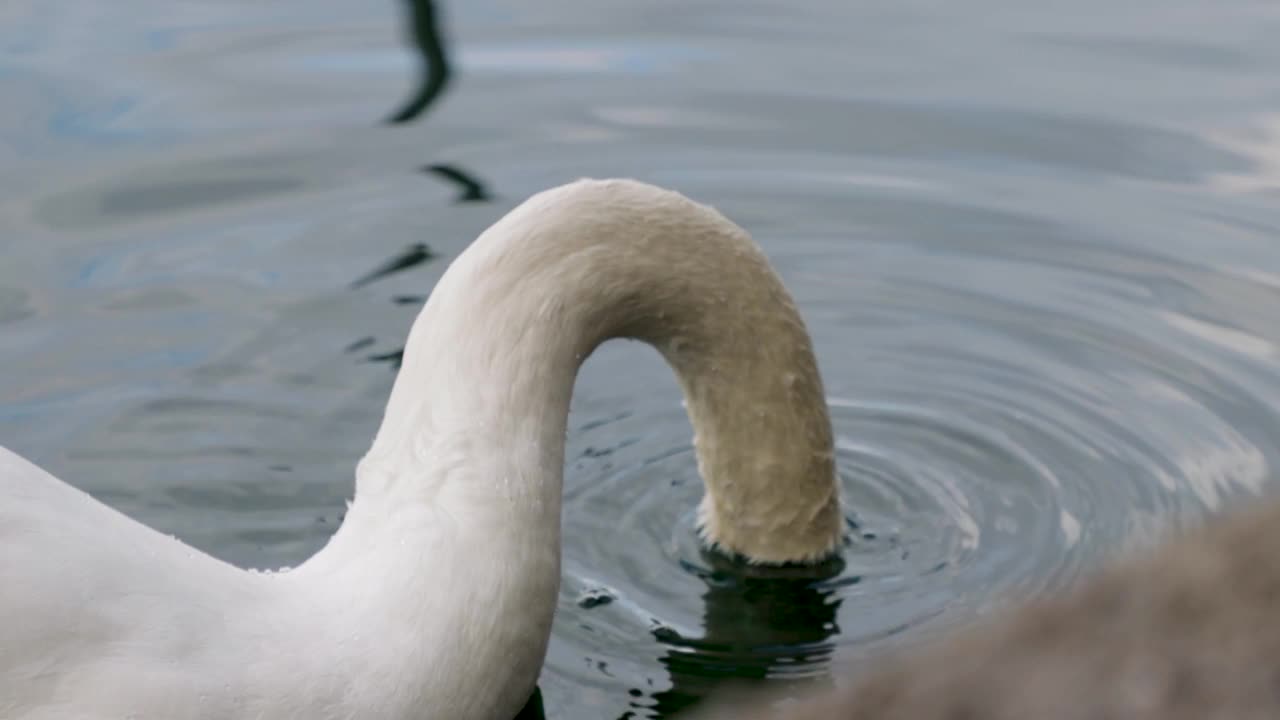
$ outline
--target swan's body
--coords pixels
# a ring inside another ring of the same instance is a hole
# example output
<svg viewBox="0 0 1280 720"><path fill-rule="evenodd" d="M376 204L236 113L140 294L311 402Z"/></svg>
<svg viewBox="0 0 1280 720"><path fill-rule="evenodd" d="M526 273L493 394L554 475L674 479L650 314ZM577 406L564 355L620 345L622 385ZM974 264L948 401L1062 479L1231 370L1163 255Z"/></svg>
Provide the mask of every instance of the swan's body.
<svg viewBox="0 0 1280 720"><path fill-rule="evenodd" d="M263 575L234 568L135 522L0 447L0 716L9 720L47 718L193 720L199 718L509 720L531 692L545 654L559 584L561 491L565 425L576 368L597 345L612 337L636 337L657 346L679 374L695 433L699 466L708 490L700 511L707 541L758 562L812 561L834 552L841 524L831 450L831 428L809 339L788 295L746 233L714 211L668 191L629 181L581 181L536 195L486 231L446 272L414 325L381 428L356 473L356 494L342 526L324 549L294 571Z"/></svg>

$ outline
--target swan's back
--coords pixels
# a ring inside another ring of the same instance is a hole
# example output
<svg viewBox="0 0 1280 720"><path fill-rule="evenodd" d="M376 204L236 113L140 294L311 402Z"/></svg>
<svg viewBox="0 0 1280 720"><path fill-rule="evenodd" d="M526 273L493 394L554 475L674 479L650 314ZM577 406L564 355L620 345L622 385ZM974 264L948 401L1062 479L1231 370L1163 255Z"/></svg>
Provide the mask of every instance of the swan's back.
<svg viewBox="0 0 1280 720"><path fill-rule="evenodd" d="M187 717L192 698L209 697L210 711L218 711L216 688L202 686L226 671L240 672L216 656L218 643L209 641L226 625L223 609L251 601L240 572L116 512L12 452L0 446L0 716L7 719L55 717L114 718L138 716L139 698L135 693L121 695L119 688L135 688L141 676L154 693L144 707L174 717Z"/></svg>

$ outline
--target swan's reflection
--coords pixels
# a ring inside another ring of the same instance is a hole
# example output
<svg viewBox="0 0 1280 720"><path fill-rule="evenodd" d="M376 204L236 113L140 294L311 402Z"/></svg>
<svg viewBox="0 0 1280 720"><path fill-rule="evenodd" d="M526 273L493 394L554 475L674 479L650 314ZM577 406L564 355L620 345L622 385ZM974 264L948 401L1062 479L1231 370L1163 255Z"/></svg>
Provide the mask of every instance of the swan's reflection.
<svg viewBox="0 0 1280 720"><path fill-rule="evenodd" d="M700 638L686 638L667 628L655 629L655 637L670 648L660 660L670 676L671 687L631 703L635 711L626 713L623 718L646 717L666 718L703 700L725 683L757 682L781 671L792 671L798 680L811 681L816 672L824 672L835 646L828 640L839 631L836 620L841 600L832 587L825 586L822 581L838 574L843 564L837 559L819 566L804 567L760 568L711 552L702 553L709 568L688 568L700 576L707 588L703 595L704 635ZM632 696L643 698L639 690L632 690Z"/></svg>

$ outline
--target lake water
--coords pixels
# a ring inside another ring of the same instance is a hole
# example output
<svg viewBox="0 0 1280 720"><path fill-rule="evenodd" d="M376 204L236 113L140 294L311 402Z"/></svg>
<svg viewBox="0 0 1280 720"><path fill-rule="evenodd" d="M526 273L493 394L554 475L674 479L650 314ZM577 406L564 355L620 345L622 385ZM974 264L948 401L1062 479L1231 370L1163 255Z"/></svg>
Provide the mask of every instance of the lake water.
<svg viewBox="0 0 1280 720"><path fill-rule="evenodd" d="M662 717L731 678L822 676L830 666L922 639L1000 607L1002 598L1054 591L1121 549L1266 491L1280 447L1280 9L1271 0L1089 0L1057 4L983 0L457 1L436 8L450 72L438 95L420 61L435 54L423 9L392 2L201 0L5 1L0 22L0 441L118 508L226 560L261 568L297 564L333 533L394 376L395 357L423 295L474 235L531 192L581 176L633 176L677 188L722 210L756 235L795 294L814 336L831 401L851 524L845 567L835 578L744 577L698 552L692 510L701 492L676 383L655 353L631 343L608 344L583 368L569 424L564 592L541 685L549 718Z"/></svg>

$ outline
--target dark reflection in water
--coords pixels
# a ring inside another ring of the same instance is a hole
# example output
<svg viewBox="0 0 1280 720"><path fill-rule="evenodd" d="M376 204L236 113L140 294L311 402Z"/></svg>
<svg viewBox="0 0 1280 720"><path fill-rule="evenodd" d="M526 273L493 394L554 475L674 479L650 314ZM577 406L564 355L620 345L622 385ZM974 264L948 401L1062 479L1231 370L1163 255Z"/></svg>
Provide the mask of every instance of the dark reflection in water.
<svg viewBox="0 0 1280 720"><path fill-rule="evenodd" d="M312 21L269 3L200 3L200 18L137 0L86 34L67 31L92 3L16 3L18 23L1 22L6 85L0 223L12 248L0 263L0 440L145 522L241 565L296 565L329 537L349 493L351 468L381 416L408 320L441 268L411 259L415 241L452 258L475 232L475 202L501 196L513 202L559 178L617 173L645 177L722 208L760 240L794 291L823 358L846 497L871 526L850 549L844 582L754 577L706 562L693 545L692 510L701 491L688 443L674 382L655 356L619 351L584 370L570 439L582 458L566 475L566 588L540 687L555 719L670 716L739 680L823 675L834 643L839 661L861 659L966 621L1006 593L1050 593L1108 553L1273 483L1280 388L1277 120L1276 14L1249 0L1229 0L1223 13L1175 0L1155 19L1144 1L1021 10L990 0L951 9L944 4L788 3L661 3L637 16L636 2L483 3L466 13L476 77L456 54L448 0L397 0L353 10L352 2L316 0ZM369 19L378 9L403 12L405 48ZM469 122L442 122L441 99L465 101ZM382 63L399 49L417 56L403 76ZM377 233L382 255L368 256L367 233ZM352 133L351 116L378 127ZM477 178L458 162L505 178ZM536 696L522 717L544 716Z"/></svg>
<svg viewBox="0 0 1280 720"><path fill-rule="evenodd" d="M393 351L382 353L376 353L365 356L366 361L378 363L390 363L392 370L398 370L402 364L404 350L401 348ZM348 353L352 353L367 349L376 344L376 339L372 336L365 336L348 344L343 350Z"/></svg>
<svg viewBox="0 0 1280 720"><path fill-rule="evenodd" d="M448 164L434 164L424 167L424 172L436 175L458 185L460 189L460 193L456 202L485 202L492 199L485 186L466 172L454 165Z"/></svg>
<svg viewBox="0 0 1280 720"><path fill-rule="evenodd" d="M412 97L386 120L391 124L405 124L418 118L437 100L452 78L452 69L441 30L436 6L433 0L407 0L408 10L405 16L413 45L420 57L419 84ZM459 187L460 191L458 202L483 202L491 199L486 186L468 171L454 164L434 163L422 168L423 172L434 175Z"/></svg>
<svg viewBox="0 0 1280 720"><path fill-rule="evenodd" d="M407 0L408 10L405 16L411 40L421 59L418 88L410 99L386 120L391 124L405 124L422 116L443 92L453 74L441 30L436 6L433 0ZM456 185L459 191L456 202L488 202L492 197L486 185L468 171L454 164L438 162L426 165L422 171ZM426 243L415 243L370 272L351 283L351 289L358 289L391 275L411 269L435 259L436 255ZM401 367L404 349L367 355L365 359L371 362L388 363L395 371ZM372 346L377 340L372 337L364 337L349 344L345 352L354 352ZM421 304L426 299L418 296L396 296L391 300L398 305Z"/></svg>
<svg viewBox="0 0 1280 720"><path fill-rule="evenodd" d="M354 281L350 286L354 289L359 288L390 275L410 269L428 262L437 256L426 243L415 243L371 272Z"/></svg>
<svg viewBox="0 0 1280 720"><path fill-rule="evenodd" d="M448 84L452 71L438 23L434 0L407 0L408 12L406 16L410 37L421 58L418 88L410 99L387 119L387 123L400 124L414 120L427 109Z"/></svg>
<svg viewBox="0 0 1280 720"><path fill-rule="evenodd" d="M385 353L380 353L367 356L367 360L374 362L382 362L389 363L393 370L398 370L402 364L404 351L402 347L401 349Z"/></svg>
<svg viewBox="0 0 1280 720"><path fill-rule="evenodd" d="M699 638L686 638L666 625L653 629L654 637L670 648L659 660L670 676L671 687L653 694L644 701L642 689L631 689L631 706L644 715L629 711L620 718L667 717L708 697L725 683L739 684L762 681L772 676L793 674L792 681L812 682L814 672L824 671L836 646L829 640L840 631L836 618L842 600L825 581L838 575L844 567L839 559L814 567L759 568L712 552L702 552L710 568L685 566L705 583L703 622L704 634Z"/></svg>
<svg viewBox="0 0 1280 720"><path fill-rule="evenodd" d="M535 687L534 692L521 710L516 716L514 720L545 720L545 712L540 688Z"/></svg>
<svg viewBox="0 0 1280 720"><path fill-rule="evenodd" d="M426 243L416 243L352 283L350 287L355 290L394 274L415 268L432 260L437 256ZM390 363L392 368L398 370L401 366L404 351L402 347L393 351L365 356L368 361ZM349 353L365 349L374 345L377 340L371 336L365 336L350 343L344 350ZM422 301L415 296L398 296L392 300L397 304L410 304Z"/></svg>

